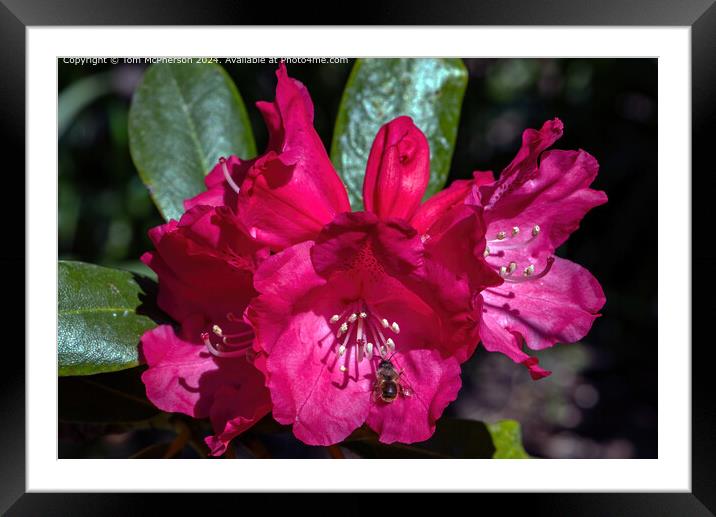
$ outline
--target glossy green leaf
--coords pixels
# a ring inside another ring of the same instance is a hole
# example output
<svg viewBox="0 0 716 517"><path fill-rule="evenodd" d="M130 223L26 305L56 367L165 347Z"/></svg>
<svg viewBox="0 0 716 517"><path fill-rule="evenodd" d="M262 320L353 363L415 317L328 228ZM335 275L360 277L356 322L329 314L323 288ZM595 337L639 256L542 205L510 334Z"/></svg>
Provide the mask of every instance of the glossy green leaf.
<svg viewBox="0 0 716 517"><path fill-rule="evenodd" d="M365 458L491 458L496 450L487 427L483 422L461 419L444 418L437 422L435 434L428 440L420 443L408 444L395 443L390 445L379 443L374 433L360 430L347 439L342 445Z"/></svg>
<svg viewBox="0 0 716 517"><path fill-rule="evenodd" d="M122 371L82 376L60 377L58 383L58 416L60 421L85 424L105 424L109 425L134 424L157 417L161 412L147 399L145 388L140 376L144 368L138 367Z"/></svg>
<svg viewBox="0 0 716 517"><path fill-rule="evenodd" d="M431 178L424 200L444 187L449 172L459 121L462 102L467 83L467 70L460 59L420 58L416 59L360 59L356 61L343 94L335 127L331 153L333 163L347 187L353 210L359 210L363 208L362 187L367 159L374 137L381 126L399 115L409 115L426 136L430 144L431 164Z"/></svg>
<svg viewBox="0 0 716 517"><path fill-rule="evenodd" d="M493 457L497 459L525 459L530 457L525 450L522 444L521 427L517 421L511 420L502 420L492 424L488 424L487 427L491 435L496 449Z"/></svg>
<svg viewBox="0 0 716 517"><path fill-rule="evenodd" d="M130 152L140 176L165 219L179 218L183 211L183 201L205 190L203 179L221 157L235 154L243 158L253 157L256 153L253 134L244 104L232 80L221 66L213 64L179 64L157 63L148 68L134 96L129 117Z"/></svg>
<svg viewBox="0 0 716 517"><path fill-rule="evenodd" d="M134 273L78 262L60 261L58 265L58 363L59 375L87 375L130 368L139 364L138 346L141 335L162 319L162 315L155 305L156 285L153 281Z"/></svg>

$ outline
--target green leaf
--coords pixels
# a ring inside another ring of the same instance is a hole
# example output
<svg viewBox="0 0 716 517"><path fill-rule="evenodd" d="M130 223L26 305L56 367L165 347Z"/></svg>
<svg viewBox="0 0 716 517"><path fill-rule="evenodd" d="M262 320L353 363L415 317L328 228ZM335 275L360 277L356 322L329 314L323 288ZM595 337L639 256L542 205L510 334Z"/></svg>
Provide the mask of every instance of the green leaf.
<svg viewBox="0 0 716 517"><path fill-rule="evenodd" d="M412 444L403 444L397 443L390 445L379 443L375 434L361 430L350 437L341 445L359 454L362 458L492 458L495 450L490 433L487 427L483 422L461 419L444 418L437 422L435 433L428 441Z"/></svg>
<svg viewBox="0 0 716 517"><path fill-rule="evenodd" d="M237 155L243 158L253 157L256 153L254 139L246 109L236 86L221 65L200 63L182 64L157 63L148 68L134 95L129 116L129 137L131 154L140 176L165 219L178 218L183 212L183 201L205 190L203 179L222 156Z"/></svg>
<svg viewBox="0 0 716 517"><path fill-rule="evenodd" d="M511 420L502 420L492 424L488 424L487 427L491 435L496 449L493 457L497 459L525 459L530 457L524 449L522 444L521 431L521 426L517 421Z"/></svg>
<svg viewBox="0 0 716 517"><path fill-rule="evenodd" d="M59 375L87 375L130 368L139 364L138 346L141 335L147 330L156 326L164 317L155 305L156 285L153 281L134 273L74 261L60 261L58 265L58 359Z"/></svg>
<svg viewBox="0 0 716 517"><path fill-rule="evenodd" d="M441 189L447 180L459 122L462 101L467 83L467 71L460 59L421 58L417 59L360 59L356 61L343 94L335 127L331 152L331 159L347 187L353 211L363 209L362 186L367 159L374 137L381 126L399 115L409 115L426 136L430 144L431 162L431 178L424 199L429 197Z"/></svg>
<svg viewBox="0 0 716 517"><path fill-rule="evenodd" d="M70 377L60 377L58 381L58 415L60 421L87 424L134 424L154 418L162 414L147 398L145 388L140 376L143 368L139 367L121 371L94 375Z"/></svg>

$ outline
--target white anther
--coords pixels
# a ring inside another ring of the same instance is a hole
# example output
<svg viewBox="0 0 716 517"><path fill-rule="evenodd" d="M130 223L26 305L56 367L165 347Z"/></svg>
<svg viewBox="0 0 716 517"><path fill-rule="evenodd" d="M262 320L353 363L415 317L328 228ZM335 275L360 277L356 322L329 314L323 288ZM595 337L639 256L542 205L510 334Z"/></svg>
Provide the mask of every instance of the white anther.
<svg viewBox="0 0 716 517"><path fill-rule="evenodd" d="M381 325L385 328L387 328L391 325L390 324L387 319L383 318L381 321Z"/></svg>
<svg viewBox="0 0 716 517"><path fill-rule="evenodd" d="M330 323L337 323L339 320L341 315L335 314L329 319Z"/></svg>
<svg viewBox="0 0 716 517"><path fill-rule="evenodd" d="M428 241L431 237L429 236L431 235L425 234L421 236L421 242L424 243Z"/></svg>
<svg viewBox="0 0 716 517"><path fill-rule="evenodd" d="M393 338L387 338L386 340L386 344L390 349L391 351L395 349L395 344L392 339Z"/></svg>
<svg viewBox="0 0 716 517"><path fill-rule="evenodd" d="M483 256L486 257L490 255L490 248L488 247L486 247L483 253Z"/></svg>
<svg viewBox="0 0 716 517"><path fill-rule="evenodd" d="M343 356L346 350L346 347L342 345L341 345L338 350L339 355Z"/></svg>
<svg viewBox="0 0 716 517"><path fill-rule="evenodd" d="M222 330L219 326L215 324L212 328L213 333L218 336L221 337L223 336Z"/></svg>
<svg viewBox="0 0 716 517"><path fill-rule="evenodd" d="M501 231L499 232L498 232L496 237L498 240L502 240L505 239L506 235L506 232L502 231Z"/></svg>
<svg viewBox="0 0 716 517"><path fill-rule="evenodd" d="M513 237L517 235L520 231L519 227L515 226L512 229L511 235L513 236Z"/></svg>
<svg viewBox="0 0 716 517"><path fill-rule="evenodd" d="M391 326L392 331L397 334L400 332L400 328L397 322L393 322Z"/></svg>
<svg viewBox="0 0 716 517"><path fill-rule="evenodd" d="M363 312L362 311L359 315L360 318L363 319L367 318L367 313Z"/></svg>
<svg viewBox="0 0 716 517"><path fill-rule="evenodd" d="M535 267L533 264L524 269L524 276L529 276L533 274L535 269Z"/></svg>
<svg viewBox="0 0 716 517"><path fill-rule="evenodd" d="M365 352L367 356L372 357L373 351L373 343L369 342L365 344Z"/></svg>
<svg viewBox="0 0 716 517"><path fill-rule="evenodd" d="M345 372L347 369L345 365L341 365L340 367L340 371L343 372Z"/></svg>
<svg viewBox="0 0 716 517"><path fill-rule="evenodd" d="M500 269L500 276L506 276L507 274L507 268L505 266L501 266Z"/></svg>
<svg viewBox="0 0 716 517"><path fill-rule="evenodd" d="M358 316L356 313L353 313L349 316L348 321L351 323L355 322L357 320Z"/></svg>
<svg viewBox="0 0 716 517"><path fill-rule="evenodd" d="M532 236L535 237L539 234L541 230L539 226L540 225L535 225L532 229Z"/></svg>
<svg viewBox="0 0 716 517"><path fill-rule="evenodd" d="M345 323L342 323L339 329L339 331L340 333L344 333L348 331L348 324L344 322Z"/></svg>
<svg viewBox="0 0 716 517"><path fill-rule="evenodd" d="M511 275L514 272L517 266L518 265L514 262L510 262L508 267L508 271Z"/></svg>

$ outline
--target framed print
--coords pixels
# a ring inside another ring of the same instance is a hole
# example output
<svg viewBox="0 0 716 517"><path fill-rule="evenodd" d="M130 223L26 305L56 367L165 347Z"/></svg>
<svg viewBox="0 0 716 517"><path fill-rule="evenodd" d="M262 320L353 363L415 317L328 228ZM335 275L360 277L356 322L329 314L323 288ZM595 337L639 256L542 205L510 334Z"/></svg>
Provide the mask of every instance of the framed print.
<svg viewBox="0 0 716 517"><path fill-rule="evenodd" d="M710 346L693 332L707 316L711 252L691 254L692 244L705 242L710 211L691 194L704 162L714 113L712 96L715 8L708 2L638 6L521 3L475 6L358 12L349 26L249 26L264 19L254 5L188 5L167 18L158 4L85 9L81 1L64 10L9 2L2 6L5 146L14 189L25 193L24 229L10 218L4 263L9 273L25 268L25 350L9 345L1 443L6 457L0 501L11 514L106 512L121 503L131 512L143 507L141 496L84 492L529 492L516 500L534 513L592 515L595 511L636 515L713 515L713 413L706 384Z"/></svg>

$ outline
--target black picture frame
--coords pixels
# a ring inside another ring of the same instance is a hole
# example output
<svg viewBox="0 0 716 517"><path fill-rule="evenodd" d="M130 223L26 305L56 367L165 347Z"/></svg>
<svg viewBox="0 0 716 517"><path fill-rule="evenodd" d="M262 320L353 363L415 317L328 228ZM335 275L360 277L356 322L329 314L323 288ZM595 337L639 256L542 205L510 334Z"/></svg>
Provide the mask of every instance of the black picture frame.
<svg viewBox="0 0 716 517"><path fill-rule="evenodd" d="M696 281L692 285L692 489L691 493L543 494L478 495L481 501L508 498L510 510L528 509L532 515L668 515L689 516L716 515L716 408L712 396L713 344L704 329L716 306L712 292L716 254L704 245L711 234L712 211L705 198L716 184L710 150L712 137L716 132L716 39L716 7L713 0L601 0L555 0L538 2L527 0L471 0L426 3L395 1L377 7L361 1L349 14L347 10L332 12L334 19L317 21L316 10L300 3L280 7L259 2L219 1L172 2L73 0L56 3L50 0L1 0L0 5L0 106L5 190L13 193L4 205L6 215L0 261L5 270L33 273L25 268L25 195L25 162L24 146L25 128L25 29L30 26L95 25L226 25L236 24L419 25L568 25L691 26L692 78L692 199L693 249L690 262ZM5 338L0 393L0 511L13 515L140 515L148 512L147 496L120 494L25 494L25 355L19 335L24 339L25 307L20 275L8 273L6 283L7 301L4 316ZM375 500L357 498L346 507L348 514L373 508ZM184 504L185 497L161 496L162 513L168 513L173 505ZM225 496L207 500L204 513L228 505ZM54 423L48 423L48 441L56 438ZM687 343L674 343L675 353L682 353ZM679 273L687 282L688 261ZM690 250L673 250L688 258ZM272 499L272 509L277 511L279 501ZM686 180L674 172L674 181ZM12 210L9 200L20 205Z"/></svg>

